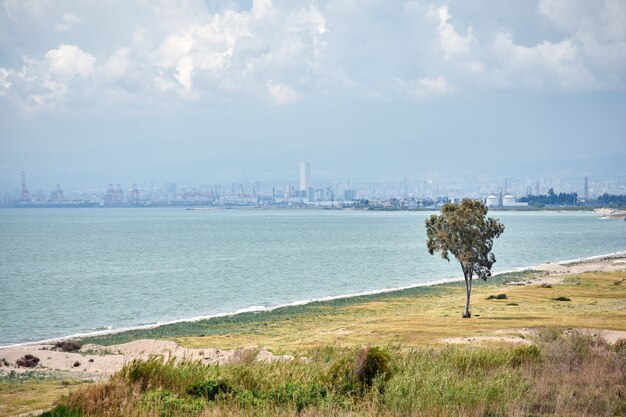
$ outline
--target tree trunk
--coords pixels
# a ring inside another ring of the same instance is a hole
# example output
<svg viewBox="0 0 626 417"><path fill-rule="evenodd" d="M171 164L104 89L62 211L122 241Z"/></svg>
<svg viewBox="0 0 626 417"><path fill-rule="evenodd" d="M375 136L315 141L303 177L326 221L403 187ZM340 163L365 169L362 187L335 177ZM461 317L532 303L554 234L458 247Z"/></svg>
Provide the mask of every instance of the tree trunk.
<svg viewBox="0 0 626 417"><path fill-rule="evenodd" d="M465 274L466 292L466 300L465 309L463 314L463 318L470 318L471 314L469 310L471 292L472 282L472 276L468 274Z"/></svg>

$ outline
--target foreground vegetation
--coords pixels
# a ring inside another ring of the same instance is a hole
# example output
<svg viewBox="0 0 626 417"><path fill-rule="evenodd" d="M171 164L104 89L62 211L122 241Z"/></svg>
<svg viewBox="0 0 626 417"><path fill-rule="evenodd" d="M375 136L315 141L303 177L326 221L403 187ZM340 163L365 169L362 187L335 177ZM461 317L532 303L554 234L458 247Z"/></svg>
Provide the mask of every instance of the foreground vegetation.
<svg viewBox="0 0 626 417"><path fill-rule="evenodd" d="M582 415L612 416L626 414L626 344L608 345L600 338L577 332L567 333L548 327L537 334L536 344L505 348L484 348L456 347L404 349L397 345L354 349L329 347L310 350L306 357L287 362L257 363L252 355L243 356L237 363L221 366L156 358L129 364L108 382L79 389L63 400L56 409L44 416L250 416L328 415L339 416L357 415L370 416L415 416Z"/></svg>

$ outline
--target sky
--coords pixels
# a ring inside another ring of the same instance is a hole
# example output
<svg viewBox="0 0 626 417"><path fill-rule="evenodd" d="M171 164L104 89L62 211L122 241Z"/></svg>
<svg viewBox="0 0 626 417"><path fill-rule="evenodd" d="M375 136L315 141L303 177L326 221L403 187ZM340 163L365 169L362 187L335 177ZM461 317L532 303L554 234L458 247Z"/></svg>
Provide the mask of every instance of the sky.
<svg viewBox="0 0 626 417"><path fill-rule="evenodd" d="M297 180L299 160L311 161L313 179L377 181L442 176L626 175L626 2L622 0L491 0L471 1L307 0L303 1L263 0L244 1L214 0L3 0L0 9L0 187L18 187L20 171L26 171L29 184L46 188L56 185L105 187L108 183L147 184L152 180L185 183L226 183L246 176L252 180Z"/></svg>

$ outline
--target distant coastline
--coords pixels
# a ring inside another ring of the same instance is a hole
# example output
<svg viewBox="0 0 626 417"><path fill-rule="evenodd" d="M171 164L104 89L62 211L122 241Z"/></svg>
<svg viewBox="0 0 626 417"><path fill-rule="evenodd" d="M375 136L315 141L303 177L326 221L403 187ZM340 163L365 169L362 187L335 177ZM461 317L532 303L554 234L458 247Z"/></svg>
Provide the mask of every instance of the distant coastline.
<svg viewBox="0 0 626 417"><path fill-rule="evenodd" d="M436 206L409 208L358 207L337 205L333 207L306 205L306 204L290 206L274 205L270 206L266 205L228 205L212 206L204 204L193 205L187 204L108 205L90 202L71 203L27 203L1 207L0 209L64 209L81 208L104 209L124 209L167 208L177 208L192 211L235 210L348 210L381 212L393 212L397 211L418 212L438 211L440 207ZM493 212L556 212L569 211L578 212L582 211L589 212L593 212L596 207L588 206L547 206L541 207L523 206L511 207L490 207L489 210Z"/></svg>

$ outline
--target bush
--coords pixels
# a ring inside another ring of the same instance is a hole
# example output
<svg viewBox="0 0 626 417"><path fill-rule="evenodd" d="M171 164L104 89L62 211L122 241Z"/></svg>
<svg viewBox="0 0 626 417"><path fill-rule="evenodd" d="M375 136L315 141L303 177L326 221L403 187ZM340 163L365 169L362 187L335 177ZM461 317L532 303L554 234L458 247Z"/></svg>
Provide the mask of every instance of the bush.
<svg viewBox="0 0 626 417"><path fill-rule="evenodd" d="M289 383L284 385L280 386L269 392L267 397L277 403L282 404L294 404L298 412L302 411L305 407L322 403L326 398L328 393L326 388L316 384L306 385L295 383Z"/></svg>
<svg viewBox="0 0 626 417"><path fill-rule="evenodd" d="M82 417L83 413L80 409L76 408L71 408L64 405L58 405L57 407L40 415L40 417Z"/></svg>
<svg viewBox="0 0 626 417"><path fill-rule="evenodd" d="M142 391L148 388L163 388L183 393L186 388L208 379L212 368L199 362L189 361L184 361L178 362L173 358L166 360L161 357L151 357L145 361L135 360L123 367L118 374L119 377L134 384L138 384Z"/></svg>
<svg viewBox="0 0 626 417"><path fill-rule="evenodd" d="M155 389L147 392L143 399L143 405L150 411L161 417L188 416L199 414L204 408L204 403L202 399L191 397L181 397L174 393L163 389Z"/></svg>
<svg viewBox="0 0 626 417"><path fill-rule="evenodd" d="M551 300L558 301L571 301L571 299L567 297L561 296L554 298Z"/></svg>
<svg viewBox="0 0 626 417"><path fill-rule="evenodd" d="M32 355L28 354L21 358L16 361L16 365L19 367L23 367L32 368L36 367L40 361L40 359Z"/></svg>
<svg viewBox="0 0 626 417"><path fill-rule="evenodd" d="M613 347L616 353L621 354L626 356L626 339L619 339L614 345Z"/></svg>
<svg viewBox="0 0 626 417"><path fill-rule="evenodd" d="M544 343L542 344L549 343L555 341L561 337L564 331L564 329L557 327L553 327L549 326L547 327L543 327L538 329L534 336L534 337L538 343Z"/></svg>
<svg viewBox="0 0 626 417"><path fill-rule="evenodd" d="M362 394L373 386L374 382L377 378L382 376L384 381L390 377L390 355L386 350L376 347L367 347L356 352L356 355L352 358L345 356L340 357L333 365L330 369L329 376L330 385L334 387L344 394Z"/></svg>
<svg viewBox="0 0 626 417"><path fill-rule="evenodd" d="M58 342L54 344L54 348L66 352L76 352L80 350L81 349L81 345L73 342L61 341Z"/></svg>
<svg viewBox="0 0 626 417"><path fill-rule="evenodd" d="M541 351L539 347L535 345L526 345L522 346L518 346L512 349L510 364L515 367L527 363L532 363L539 362L541 358Z"/></svg>
<svg viewBox="0 0 626 417"><path fill-rule="evenodd" d="M362 350L357 354L355 362L354 375L359 382L365 386L371 387L374 380L377 376L388 376L390 357L389 353L381 348L377 347L368 348Z"/></svg>
<svg viewBox="0 0 626 417"><path fill-rule="evenodd" d="M213 380L208 380L192 385L187 391L188 394L198 397L206 398L207 400L212 401L221 393L229 393L232 391L232 387L227 383L223 381Z"/></svg>
<svg viewBox="0 0 626 417"><path fill-rule="evenodd" d="M487 300L499 300L506 299L508 298L506 294L499 294L497 295L490 295L488 298L487 296Z"/></svg>

